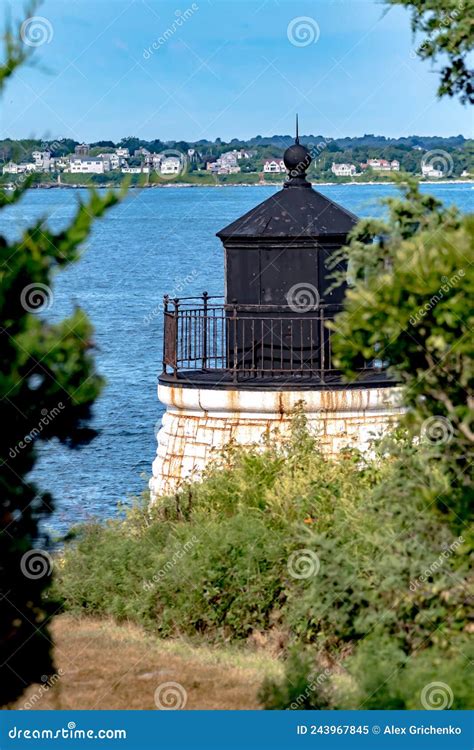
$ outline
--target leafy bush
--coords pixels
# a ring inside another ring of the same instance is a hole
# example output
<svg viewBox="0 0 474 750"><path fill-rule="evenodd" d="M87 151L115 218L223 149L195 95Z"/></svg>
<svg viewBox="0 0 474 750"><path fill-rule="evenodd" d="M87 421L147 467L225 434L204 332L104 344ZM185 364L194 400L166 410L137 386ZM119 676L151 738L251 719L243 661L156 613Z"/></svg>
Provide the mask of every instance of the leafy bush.
<svg viewBox="0 0 474 750"><path fill-rule="evenodd" d="M349 246L338 253L334 260L349 259L353 286L347 290L343 311L332 324L335 360L346 373L352 374L361 357L367 361L377 358L386 361L395 377L403 386L404 401L408 408L407 422L413 435L437 448L430 456L431 464L441 464L449 479L446 490L437 497L438 507L450 513L453 524L472 516L474 489L471 460L474 443L474 342L472 334L474 315L471 300L474 294L474 216L461 217L455 208L446 208L431 196L421 194L415 182L410 181L402 187L404 199L388 198L389 216L387 221L363 220L355 228Z"/></svg>
<svg viewBox="0 0 474 750"><path fill-rule="evenodd" d="M419 710L440 707L438 701L445 702L444 707L455 709L468 709L474 706L468 675L473 655L473 646L465 635L453 637L447 647L434 646L430 648L423 648L408 655L400 649L396 642L387 638L369 637L358 648L354 657L348 660L346 666L357 687L352 696L346 695L349 707L359 709L375 709L379 708Z"/></svg>
<svg viewBox="0 0 474 750"><path fill-rule="evenodd" d="M291 710L339 709L366 710L376 709L397 710L420 710L446 708L457 710L471 709L474 705L469 677L473 654L473 645L465 636L455 637L448 648L433 647L421 650L408 656L395 641L385 636L368 636L355 650L354 654L341 663L323 669L308 652L299 650L291 653L287 661L283 680L267 679L262 686L259 697L266 709Z"/></svg>
<svg viewBox="0 0 474 750"><path fill-rule="evenodd" d="M470 571L465 557L472 539L466 527L458 537L435 509L434 501L447 482L441 470L425 471L433 447L413 447L399 434L380 442L371 460L349 451L334 460L323 457L297 417L292 439L257 450L228 447L220 464L211 467L203 481L186 487L150 510L137 506L123 519L79 529L76 540L65 548L55 586L67 609L137 621L161 636L185 634L211 642L234 641L257 643L263 639L289 654L288 679L281 684L265 684L261 697L269 708L303 707L347 706L369 700L370 706L387 707L410 702L396 671L406 663L407 684L417 685L417 668L423 675L436 668L429 655L452 654L455 639L464 639L469 627L466 587ZM388 642L386 661L375 659L363 645Z"/></svg>
<svg viewBox="0 0 474 750"><path fill-rule="evenodd" d="M191 524L155 523L140 535L130 534L126 523L112 522L105 526L92 526L82 531L76 544L66 552L59 582L59 589L69 608L75 611L111 615L119 619L133 619L163 635L206 633L212 639L245 638L253 628L268 628L270 614L281 590L281 553L286 540L267 527L262 517L254 514L241 514L226 519L197 519Z"/></svg>

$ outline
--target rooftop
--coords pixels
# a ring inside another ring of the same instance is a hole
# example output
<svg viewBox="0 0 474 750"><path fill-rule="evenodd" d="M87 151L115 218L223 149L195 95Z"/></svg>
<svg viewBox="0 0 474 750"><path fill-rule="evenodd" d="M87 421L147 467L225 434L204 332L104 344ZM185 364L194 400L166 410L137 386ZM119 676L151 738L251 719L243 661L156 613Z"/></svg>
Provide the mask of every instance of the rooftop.
<svg viewBox="0 0 474 750"><path fill-rule="evenodd" d="M314 238L347 234L354 227L358 220L356 216L346 209L312 188L308 182L305 186L293 185L291 177L285 187L218 232L217 235L222 241L243 238Z"/></svg>

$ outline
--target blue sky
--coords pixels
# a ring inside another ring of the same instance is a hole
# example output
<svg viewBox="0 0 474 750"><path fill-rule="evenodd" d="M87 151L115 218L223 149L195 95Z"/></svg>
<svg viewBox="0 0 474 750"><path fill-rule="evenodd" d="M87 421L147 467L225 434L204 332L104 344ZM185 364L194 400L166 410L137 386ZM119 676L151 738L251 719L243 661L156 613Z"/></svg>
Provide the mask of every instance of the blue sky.
<svg viewBox="0 0 474 750"><path fill-rule="evenodd" d="M30 36L30 42L44 41L35 48L36 66L20 69L7 88L1 107L0 137L68 137L88 141L133 135L143 138L194 140L292 133L295 111L299 112L302 132L335 137L373 133L387 136L472 134L472 113L453 99L436 99L438 77L428 63L416 59L408 11L395 7L384 13L384 4L373 0L315 0L308 2L281 0L115 0L45 0L35 13L39 17L39 36ZM13 17L21 18L23 2L9 2Z"/></svg>

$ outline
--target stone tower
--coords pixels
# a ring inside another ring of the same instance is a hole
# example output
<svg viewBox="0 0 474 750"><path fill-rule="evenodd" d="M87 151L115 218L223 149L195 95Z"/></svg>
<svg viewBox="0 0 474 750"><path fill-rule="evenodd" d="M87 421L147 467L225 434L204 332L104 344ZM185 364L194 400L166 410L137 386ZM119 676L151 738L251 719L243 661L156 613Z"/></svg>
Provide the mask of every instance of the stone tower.
<svg viewBox="0 0 474 750"><path fill-rule="evenodd" d="M284 160L289 176L281 190L217 233L224 246L225 292L223 299L203 294L201 298L164 299L163 371L159 378L158 397L167 407L158 436L158 449L149 486L153 497L174 491L183 479L198 476L213 454L231 440L247 445L257 443L272 430L287 431L297 404L302 404L309 429L319 436L322 449L332 454L349 445L364 449L372 437L381 433L400 412L397 390L376 361L361 363L357 379L347 384L332 363L330 333L325 324L340 311L345 290L344 285L332 291L326 260L343 244L358 218L314 189L305 177L312 157L296 136L296 142L285 151Z"/></svg>

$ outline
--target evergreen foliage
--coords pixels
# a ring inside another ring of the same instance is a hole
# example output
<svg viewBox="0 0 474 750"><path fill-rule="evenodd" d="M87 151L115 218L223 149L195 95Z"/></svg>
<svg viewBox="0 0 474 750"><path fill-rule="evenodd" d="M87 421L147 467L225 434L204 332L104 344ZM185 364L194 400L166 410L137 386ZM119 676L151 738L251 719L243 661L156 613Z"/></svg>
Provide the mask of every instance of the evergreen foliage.
<svg viewBox="0 0 474 750"><path fill-rule="evenodd" d="M0 705L15 700L31 682L38 682L53 671L47 625L51 606L45 598L51 575L51 559L48 552L48 542L38 525L53 509L53 499L49 493L39 490L28 478L36 460L35 441L56 438L72 447L91 439L93 432L87 427L91 406L102 388L102 380L94 368L91 324L82 310L77 309L71 317L53 325L42 314L53 302L52 282L55 272L77 260L81 243L87 238L93 221L119 200L119 194L91 192L89 200L79 204L74 219L68 227L56 234L48 228L46 217L25 230L19 240L12 241L0 236L0 362L0 394L1 447L0 486L1 498L0 519ZM0 66L0 93L7 80L28 57L18 29L8 28L5 37L5 60ZM8 211L8 206L18 202L29 185L28 179L11 193L0 190L0 209Z"/></svg>

